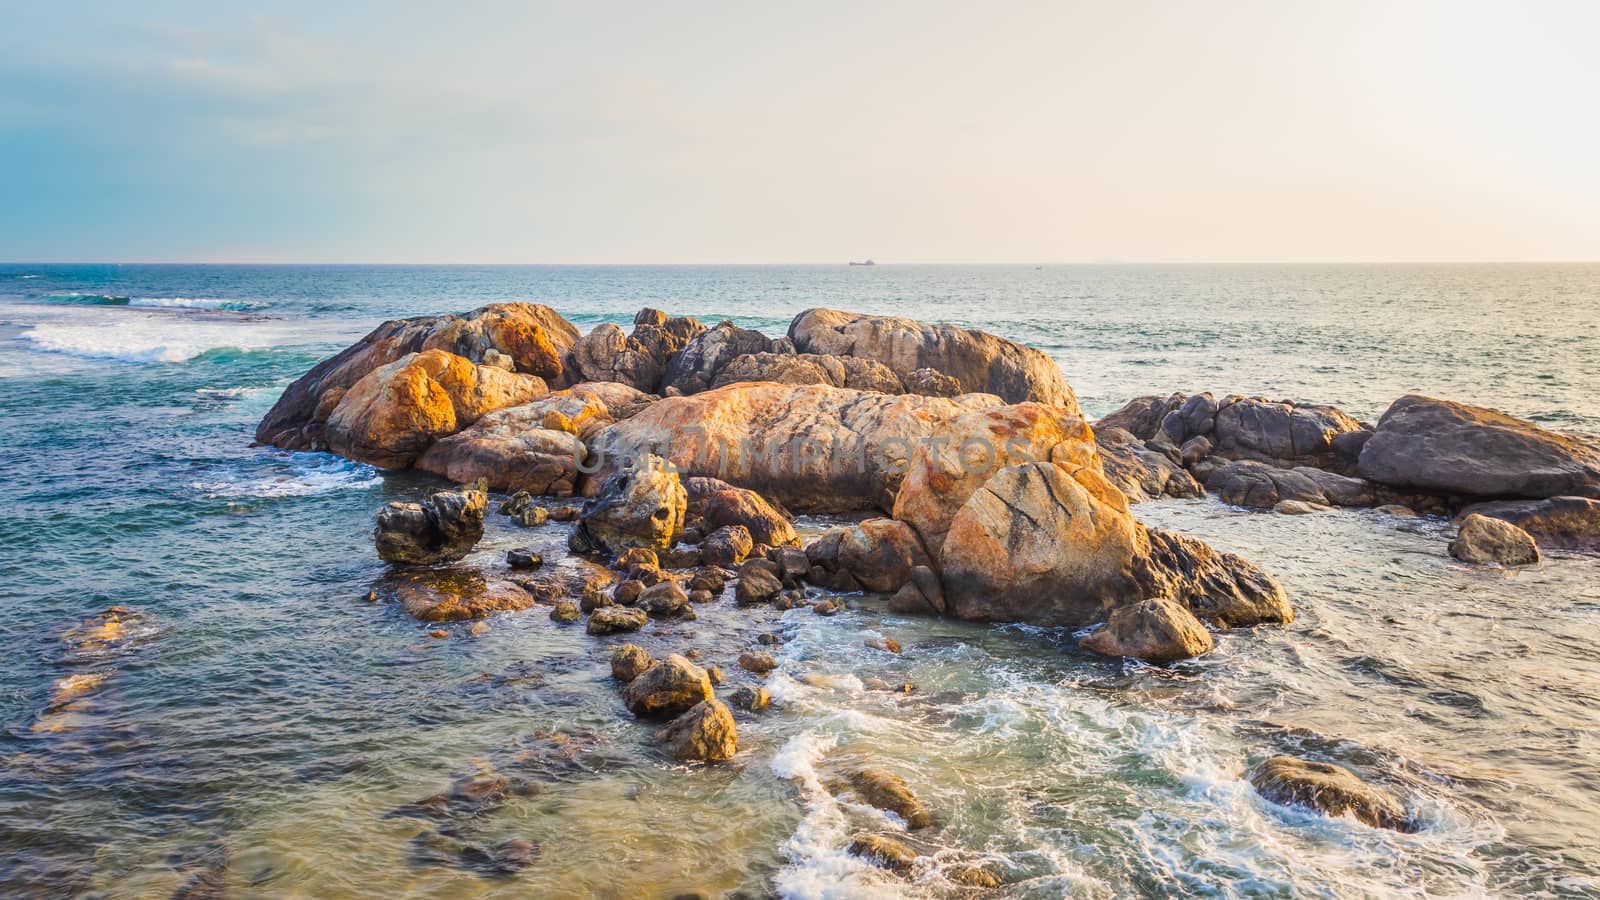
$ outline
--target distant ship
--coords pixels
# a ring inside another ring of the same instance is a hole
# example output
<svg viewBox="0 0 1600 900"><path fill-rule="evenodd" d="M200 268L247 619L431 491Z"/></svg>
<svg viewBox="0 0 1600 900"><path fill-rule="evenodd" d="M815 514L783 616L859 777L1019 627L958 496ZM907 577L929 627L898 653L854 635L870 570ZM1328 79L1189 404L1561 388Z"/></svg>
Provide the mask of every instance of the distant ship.
<svg viewBox="0 0 1600 900"><path fill-rule="evenodd" d="M863 262L850 261L849 266L874 266L875 263L872 259L868 259Z"/></svg>

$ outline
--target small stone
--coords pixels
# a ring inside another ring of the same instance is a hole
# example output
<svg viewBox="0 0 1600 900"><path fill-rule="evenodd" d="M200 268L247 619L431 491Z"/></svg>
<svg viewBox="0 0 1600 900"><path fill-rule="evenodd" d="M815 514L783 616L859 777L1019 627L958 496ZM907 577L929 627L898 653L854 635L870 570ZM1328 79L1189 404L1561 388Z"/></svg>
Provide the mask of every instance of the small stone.
<svg viewBox="0 0 1600 900"><path fill-rule="evenodd" d="M903 874L910 871L918 854L904 843L893 838L877 834L866 833L856 835L849 846L848 852L865 860L876 866Z"/></svg>
<svg viewBox="0 0 1600 900"><path fill-rule="evenodd" d="M436 629L428 632L429 636L437 639L441 639L450 637L450 631L443 629Z"/></svg>
<svg viewBox="0 0 1600 900"><path fill-rule="evenodd" d="M837 606L832 600L824 600L812 606L812 611L816 614L824 616L833 616L839 611Z"/></svg>
<svg viewBox="0 0 1600 900"><path fill-rule="evenodd" d="M508 564L511 568L521 570L541 568L544 561L542 555L531 547L522 547L507 551L506 558Z"/></svg>
<svg viewBox="0 0 1600 900"><path fill-rule="evenodd" d="M522 527L537 527L545 525L550 519L550 511L541 506L529 506L511 518L513 522Z"/></svg>
<svg viewBox="0 0 1600 900"><path fill-rule="evenodd" d="M468 632L470 637L480 637L488 632L492 629L486 621L478 620L471 625Z"/></svg>
<svg viewBox="0 0 1600 900"><path fill-rule="evenodd" d="M719 594L723 591L726 585L726 576L723 569L708 567L697 572L689 582L689 589L694 590L704 590L714 595Z"/></svg>
<svg viewBox="0 0 1600 900"><path fill-rule="evenodd" d="M613 589L612 598L615 603L625 606L631 606L635 605L647 586L641 581L629 579L622 582Z"/></svg>
<svg viewBox="0 0 1600 900"><path fill-rule="evenodd" d="M498 510L501 514L509 516L517 516L532 504L532 494L527 491L517 491L499 505Z"/></svg>
<svg viewBox="0 0 1600 900"><path fill-rule="evenodd" d="M732 694L730 698L734 705L741 709L752 712L760 712L766 710L771 704L771 695L764 687L744 685L736 689Z"/></svg>
<svg viewBox="0 0 1600 900"><path fill-rule="evenodd" d="M616 558L614 567L623 571L628 571L637 566L648 566L652 568L658 567L659 560L655 550L645 547L632 547L622 551Z"/></svg>
<svg viewBox="0 0 1600 900"><path fill-rule="evenodd" d="M626 683L631 682L656 662L646 650L632 643L622 645L614 650L610 660L613 677L617 680Z"/></svg>
<svg viewBox="0 0 1600 900"><path fill-rule="evenodd" d="M745 670L760 675L765 675L778 667L778 663L772 654L764 651L745 651L738 659L738 665Z"/></svg>
<svg viewBox="0 0 1600 900"><path fill-rule="evenodd" d="M648 621L648 615L643 611L629 607L613 606L596 610L590 617L587 626L587 632L592 635L603 635L618 632L635 631L643 627Z"/></svg>
<svg viewBox="0 0 1600 900"><path fill-rule="evenodd" d="M591 588L585 590L579 602L580 609L585 613L591 613L597 609L614 605L613 598L602 589Z"/></svg>
<svg viewBox="0 0 1600 900"><path fill-rule="evenodd" d="M781 637L773 633L764 633L757 636L757 643L764 646L774 646L781 643Z"/></svg>
<svg viewBox="0 0 1600 900"><path fill-rule="evenodd" d="M726 683L726 677L724 672L716 665L707 666L707 674L709 679L713 685L720 685Z"/></svg>
<svg viewBox="0 0 1600 900"><path fill-rule="evenodd" d="M582 618L582 612L577 604L569 600L563 600L557 602L551 611L550 617L554 622L565 623L576 622Z"/></svg>
<svg viewBox="0 0 1600 900"><path fill-rule="evenodd" d="M689 592L688 599L691 604L704 604L713 602L715 598L713 594L709 591L703 590L694 590Z"/></svg>
<svg viewBox="0 0 1600 900"><path fill-rule="evenodd" d="M549 510L548 516L551 520L563 522L577 520L580 515L580 508L572 506L564 506Z"/></svg>
<svg viewBox="0 0 1600 900"><path fill-rule="evenodd" d="M869 648L895 654L901 653L901 645L896 639L885 637L873 637L865 640L864 645Z"/></svg>

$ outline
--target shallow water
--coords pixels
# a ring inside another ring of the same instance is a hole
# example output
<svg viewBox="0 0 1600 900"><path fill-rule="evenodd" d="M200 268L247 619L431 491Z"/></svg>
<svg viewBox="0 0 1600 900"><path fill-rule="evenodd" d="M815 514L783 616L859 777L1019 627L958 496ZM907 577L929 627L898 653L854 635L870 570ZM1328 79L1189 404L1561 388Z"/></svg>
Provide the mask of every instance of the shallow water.
<svg viewBox="0 0 1600 900"><path fill-rule="evenodd" d="M781 635L772 712L740 720L740 755L730 766L684 767L663 762L609 680L609 646L536 610L497 616L479 638L457 624L447 639L365 595L382 572L370 545L370 512L386 500L419 497L431 483L327 457L248 447L253 426L287 382L382 319L517 298L549 301L581 326L629 318L642 304L779 331L799 308L827 305L973 323L1050 349L1094 415L1140 393L1203 389L1331 401L1372 420L1394 396L1413 390L1488 404L1562 427L1599 432L1600 267L449 268L0 266L0 437L9 451L8 508L0 523L0 621L9 651L0 661L0 895L141 897L220 885L242 896L670 896L683 890L808 897L956 895L953 867L981 862L1006 879L1005 896L1600 894L1599 704L1600 560L1554 553L1539 569L1507 573L1464 568L1443 554L1442 522L1346 512L1296 517L1246 513L1206 500L1141 505L1138 516L1246 554L1285 581L1300 615L1292 626L1222 634L1216 654L1165 671L1089 657L1065 631L979 626L891 615L872 597L833 618L711 605L696 623L650 626L636 639L655 652L697 648L738 682L735 658L761 632ZM1425 827L1407 836L1264 804L1241 778L1251 764L1280 751L1334 760L1398 791ZM855 831L898 826L836 787L863 760L902 773L937 815L938 827L914 836L927 858L907 880L884 877L843 852ZM539 862L512 877L441 862L439 823L406 807L481 771L521 779L527 790L458 824L459 840L488 845L519 836L541 845ZM62 641L63 632L114 603L143 612L124 642L95 649ZM481 560L531 539L561 546L560 526L523 531L494 516ZM550 754L549 733L570 734L577 760ZM879 633L901 641L899 657L864 646ZM53 704L60 680L75 676L79 697ZM915 685L910 694L867 689L872 679Z"/></svg>

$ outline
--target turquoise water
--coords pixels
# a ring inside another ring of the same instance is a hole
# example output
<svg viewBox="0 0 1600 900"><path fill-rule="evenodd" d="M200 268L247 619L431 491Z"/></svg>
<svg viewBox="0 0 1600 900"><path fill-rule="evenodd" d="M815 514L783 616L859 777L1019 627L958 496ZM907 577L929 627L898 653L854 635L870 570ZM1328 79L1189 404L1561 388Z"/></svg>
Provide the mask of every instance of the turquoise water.
<svg viewBox="0 0 1600 900"><path fill-rule="evenodd" d="M0 265L0 437L10 454L0 538L0 677L0 895L134 897L219 885L241 896L666 896L693 890L763 896L958 895L949 867L982 861L1007 879L1006 896L1495 894L1600 894L1599 667L1591 639L1600 620L1597 559L1556 553L1540 569L1509 574L1462 568L1443 554L1442 522L1394 520L1362 511L1301 517L1248 514L1205 500L1142 505L1139 516L1247 554L1286 582L1301 616L1291 627L1221 636L1218 653L1167 672L1079 655L1067 633L900 618L869 598L836 618L712 607L695 623L645 630L653 651L698 648L733 676L737 652L762 632L782 635L773 712L741 724L741 755L729 766L692 769L663 763L607 678L608 643L552 624L540 609L495 617L487 634L439 639L396 609L364 602L381 569L370 546L371 512L385 501L418 497L430 483L326 457L249 447L254 425L288 381L384 319L519 299L549 302L585 329L649 306L781 332L795 311L821 304L977 325L1052 352L1094 416L1137 394L1205 389L1332 402L1369 421L1409 390L1487 404L1561 428L1600 432L1600 266L1178 267L277 267ZM1426 825L1411 836L1309 817L1261 803L1240 776L1273 752L1314 753L1398 790ZM891 824L827 788L861 759L901 771L942 820L911 879L882 878L842 852L854 831ZM462 840L539 842L540 861L514 876L494 875L427 852L437 824L393 812L485 769L526 777L534 789L474 818ZM62 640L65 632L114 603L140 611L126 640L100 647ZM497 518L477 558L487 561L532 537L560 556L561 531L521 532ZM576 767L540 763L541 734L566 730L587 750ZM897 658L861 645L872 634L895 636L906 648ZM867 689L874 678L917 685L909 695ZM54 703L64 678L83 694Z"/></svg>

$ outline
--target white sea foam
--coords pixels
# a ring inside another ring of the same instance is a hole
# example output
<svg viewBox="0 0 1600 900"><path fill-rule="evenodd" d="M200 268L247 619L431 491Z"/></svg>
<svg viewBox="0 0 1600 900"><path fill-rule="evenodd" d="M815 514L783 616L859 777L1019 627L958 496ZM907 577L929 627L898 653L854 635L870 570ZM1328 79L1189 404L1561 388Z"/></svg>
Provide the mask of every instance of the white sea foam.
<svg viewBox="0 0 1600 900"><path fill-rule="evenodd" d="M243 310L255 308L254 304L243 301L210 298L159 297L136 297L130 299L127 305L134 307L209 310Z"/></svg>
<svg viewBox="0 0 1600 900"><path fill-rule="evenodd" d="M296 453L286 457L287 470L274 475L260 475L193 482L189 486L209 499L302 497L343 490L371 488L382 483L382 477L375 467L324 454Z"/></svg>
<svg viewBox="0 0 1600 900"><path fill-rule="evenodd" d="M849 821L841 804L828 793L815 766L837 743L836 737L809 731L790 739L774 756L770 764L774 774L794 781L807 812L792 836L784 843L783 851L791 863L777 874L776 885L778 896L798 900L841 900L845 898L898 897L904 893L881 881L872 867L845 851L851 833Z"/></svg>
<svg viewBox="0 0 1600 900"><path fill-rule="evenodd" d="M129 317L113 323L77 324L38 324L18 336L39 350L87 358L111 359L134 363L175 363L187 361L212 350L227 349L251 350L272 346L269 335L241 323L209 322L205 323L154 317L146 318Z"/></svg>

